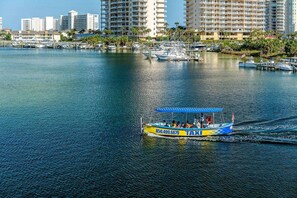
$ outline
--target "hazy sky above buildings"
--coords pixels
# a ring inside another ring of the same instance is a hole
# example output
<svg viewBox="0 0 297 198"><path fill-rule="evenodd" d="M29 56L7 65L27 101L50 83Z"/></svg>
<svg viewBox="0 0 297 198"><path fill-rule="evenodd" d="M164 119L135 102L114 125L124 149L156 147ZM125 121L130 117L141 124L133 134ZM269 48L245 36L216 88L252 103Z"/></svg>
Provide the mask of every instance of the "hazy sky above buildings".
<svg viewBox="0 0 297 198"><path fill-rule="evenodd" d="M3 28L10 28L14 30L19 30L20 28L21 18L27 18L38 17L43 18L46 16L54 16L54 18L58 18L58 16L67 14L69 10L76 10L81 14L90 13L95 14L99 14L100 8L100 0L0 0L0 17L3 17ZM167 14L167 20L170 26L174 26L174 23L178 21L182 26L184 21L183 15L184 9L183 4L184 0L167 0L168 11Z"/></svg>

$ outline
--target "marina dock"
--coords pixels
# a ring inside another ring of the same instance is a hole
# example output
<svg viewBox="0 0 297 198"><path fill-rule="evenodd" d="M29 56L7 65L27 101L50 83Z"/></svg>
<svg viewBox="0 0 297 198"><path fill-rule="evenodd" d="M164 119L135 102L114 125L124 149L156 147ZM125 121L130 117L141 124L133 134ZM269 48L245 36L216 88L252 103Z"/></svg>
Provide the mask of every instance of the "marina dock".
<svg viewBox="0 0 297 198"><path fill-rule="evenodd" d="M256 64L256 70L269 71L282 71L284 70L279 67L277 67L275 63L269 63L265 62L267 63L260 63ZM295 66L291 64L292 68L293 69L289 70L295 72L293 73L297 72L297 70L296 66Z"/></svg>
<svg viewBox="0 0 297 198"><path fill-rule="evenodd" d="M280 69L276 67L274 63L259 63L256 65L256 69L258 70L269 71L275 71Z"/></svg>

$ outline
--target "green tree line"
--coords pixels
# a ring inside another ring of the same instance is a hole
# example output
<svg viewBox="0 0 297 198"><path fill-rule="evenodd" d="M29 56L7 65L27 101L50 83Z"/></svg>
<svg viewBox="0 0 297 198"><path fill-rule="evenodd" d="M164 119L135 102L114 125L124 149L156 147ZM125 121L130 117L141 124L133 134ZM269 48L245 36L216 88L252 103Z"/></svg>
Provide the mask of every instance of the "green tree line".
<svg viewBox="0 0 297 198"><path fill-rule="evenodd" d="M239 41L225 40L220 42L221 50L226 51L241 52L243 53L248 52L252 52L261 56L267 57L288 55L289 56L297 56L297 32L288 35L284 35L277 32L269 31L264 32L260 30L253 30L248 38L244 39L243 41Z"/></svg>

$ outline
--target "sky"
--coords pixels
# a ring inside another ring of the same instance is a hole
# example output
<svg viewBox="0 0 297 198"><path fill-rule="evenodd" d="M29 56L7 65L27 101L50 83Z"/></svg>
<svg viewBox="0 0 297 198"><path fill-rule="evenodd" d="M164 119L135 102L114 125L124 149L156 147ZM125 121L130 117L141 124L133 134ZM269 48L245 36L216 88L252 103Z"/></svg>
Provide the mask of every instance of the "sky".
<svg viewBox="0 0 297 198"><path fill-rule="evenodd" d="M61 15L67 15L68 11L72 10L76 10L80 14L90 13L95 14L99 14L100 10L100 0L0 0L0 15L3 19L3 28L9 28L15 30L20 30L21 24L21 18L27 18L38 17L43 18L46 16L54 16L54 18L57 18ZM184 11L184 7L183 6L184 0L167 0L167 21L171 27L175 27L174 22L179 22L182 26L184 23L184 19L183 15Z"/></svg>

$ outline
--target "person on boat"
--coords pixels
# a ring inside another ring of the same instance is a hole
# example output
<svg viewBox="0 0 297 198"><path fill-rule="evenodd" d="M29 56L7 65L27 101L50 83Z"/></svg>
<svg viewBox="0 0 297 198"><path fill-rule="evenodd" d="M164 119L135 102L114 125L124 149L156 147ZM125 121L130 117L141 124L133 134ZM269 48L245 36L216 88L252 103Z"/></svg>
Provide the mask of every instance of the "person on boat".
<svg viewBox="0 0 297 198"><path fill-rule="evenodd" d="M189 123L189 121L187 121L185 129L186 128L191 128L192 124Z"/></svg>
<svg viewBox="0 0 297 198"><path fill-rule="evenodd" d="M201 128L200 122L198 122L200 121L196 122L196 126L197 128Z"/></svg>
<svg viewBox="0 0 297 198"><path fill-rule="evenodd" d="M172 127L176 127L176 123L174 119L172 122Z"/></svg>
<svg viewBox="0 0 297 198"><path fill-rule="evenodd" d="M184 122L182 122L181 127L181 128L185 128L185 126Z"/></svg>
<svg viewBox="0 0 297 198"><path fill-rule="evenodd" d="M212 122L212 116L207 116L206 119L206 124L208 125L212 124L213 120Z"/></svg>
<svg viewBox="0 0 297 198"><path fill-rule="evenodd" d="M193 125L194 125L196 129L196 127L199 128L201 127L200 120L199 122L200 118L198 118L195 116Z"/></svg>
<svg viewBox="0 0 297 198"><path fill-rule="evenodd" d="M211 116L207 116L206 119L206 123L209 125L211 123L212 117Z"/></svg>
<svg viewBox="0 0 297 198"><path fill-rule="evenodd" d="M200 127L203 128L204 128L204 123L203 125L204 120L204 116L205 115L201 114L200 121Z"/></svg>
<svg viewBox="0 0 297 198"><path fill-rule="evenodd" d="M181 128L181 125L179 121L178 121L176 125L177 128Z"/></svg>

